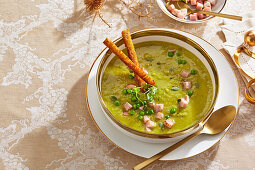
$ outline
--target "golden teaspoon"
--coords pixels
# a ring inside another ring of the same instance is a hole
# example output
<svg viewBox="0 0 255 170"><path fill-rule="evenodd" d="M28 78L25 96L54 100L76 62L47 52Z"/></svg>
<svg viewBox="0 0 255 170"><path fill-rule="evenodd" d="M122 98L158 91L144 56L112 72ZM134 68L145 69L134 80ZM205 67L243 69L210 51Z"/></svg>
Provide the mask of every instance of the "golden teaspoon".
<svg viewBox="0 0 255 170"><path fill-rule="evenodd" d="M147 166L157 160L174 150L184 144L191 139L201 134L215 135L225 130L231 123L235 118L236 114L236 108L233 106L229 105L221 108L214 112L205 124L200 123L199 126L202 127L201 130L189 136L173 145L166 149L160 152L152 157L141 163L137 165L132 169L136 170L139 170L146 167Z"/></svg>
<svg viewBox="0 0 255 170"><path fill-rule="evenodd" d="M184 2L179 1L175 1L173 2L168 2L166 6L168 7L169 6L172 4L174 4L176 9L180 9L178 10L185 8L187 9L187 15L191 14L192 13L198 13L210 15L215 16L231 19L242 21L242 17L241 16L237 16L228 14L225 14L213 12L205 11L197 10L193 10Z"/></svg>

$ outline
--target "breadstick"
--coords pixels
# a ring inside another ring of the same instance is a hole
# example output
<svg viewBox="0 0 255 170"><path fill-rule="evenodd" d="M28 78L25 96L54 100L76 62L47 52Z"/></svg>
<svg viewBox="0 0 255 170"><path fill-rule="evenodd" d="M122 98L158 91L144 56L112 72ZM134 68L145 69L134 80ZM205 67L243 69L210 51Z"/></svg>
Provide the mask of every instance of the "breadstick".
<svg viewBox="0 0 255 170"><path fill-rule="evenodd" d="M128 55L128 56L131 60L132 62L138 66L139 66L138 60L137 57L133 43L131 37L129 29L125 30L123 30L122 33L123 40L127 49ZM147 83L136 74L134 74L138 85L138 86L142 87L141 86L146 84Z"/></svg>
<svg viewBox="0 0 255 170"><path fill-rule="evenodd" d="M130 69L147 83L153 85L156 83L138 66L131 61L117 46L107 38L106 38L104 42L103 42L118 58L119 56L119 59L127 65Z"/></svg>

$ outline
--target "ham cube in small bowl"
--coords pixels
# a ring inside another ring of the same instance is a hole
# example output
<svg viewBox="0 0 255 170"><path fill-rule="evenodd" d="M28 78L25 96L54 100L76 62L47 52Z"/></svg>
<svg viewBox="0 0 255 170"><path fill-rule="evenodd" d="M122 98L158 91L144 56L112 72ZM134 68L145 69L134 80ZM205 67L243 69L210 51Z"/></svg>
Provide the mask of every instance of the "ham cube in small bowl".
<svg viewBox="0 0 255 170"><path fill-rule="evenodd" d="M185 8L181 8L173 4L173 3L177 3L180 1L185 2L192 10L209 11L220 13L223 9L225 6L227 0L189 0L185 1L179 0L156 0L159 6L163 12L171 18L178 21L186 23L201 23L213 18L214 16L207 15L196 12L191 13L190 11Z"/></svg>

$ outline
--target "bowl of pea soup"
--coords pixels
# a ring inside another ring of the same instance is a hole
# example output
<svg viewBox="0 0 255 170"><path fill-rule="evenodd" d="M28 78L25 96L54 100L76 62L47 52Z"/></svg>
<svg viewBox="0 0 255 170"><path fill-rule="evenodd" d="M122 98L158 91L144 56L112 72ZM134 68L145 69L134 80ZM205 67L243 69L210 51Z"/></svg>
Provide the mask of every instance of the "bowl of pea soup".
<svg viewBox="0 0 255 170"><path fill-rule="evenodd" d="M191 134L197 130L199 123L203 123L211 114L217 98L219 85L217 70L211 58L201 46L187 37L177 33L162 29L149 29L136 32L131 35L140 67L154 80L155 85L146 84L142 86L138 86L134 72L127 67L119 58L108 50L101 61L97 71L97 86L98 94L101 106L107 118L112 124L122 132L133 138L146 142L158 143L178 140ZM115 41L116 46L128 56L127 50L121 38Z"/></svg>

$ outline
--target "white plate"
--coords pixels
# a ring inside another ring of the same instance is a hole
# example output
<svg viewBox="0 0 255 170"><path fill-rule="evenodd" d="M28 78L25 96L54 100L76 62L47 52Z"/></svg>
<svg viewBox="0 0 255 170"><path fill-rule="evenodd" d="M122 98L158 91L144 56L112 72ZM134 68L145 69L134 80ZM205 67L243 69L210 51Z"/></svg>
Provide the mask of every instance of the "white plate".
<svg viewBox="0 0 255 170"><path fill-rule="evenodd" d="M207 18L200 20L196 21L192 21L188 19L182 19L178 18L171 13L166 7L166 3L165 0L156 0L158 5L163 12L170 17L178 21L188 23L200 23L208 20L214 17L212 16L208 16ZM228 0L217 0L217 2L215 6L212 6L212 12L215 12L220 13L223 9L224 8L227 1ZM191 6L191 9L195 9L195 6Z"/></svg>
<svg viewBox="0 0 255 170"><path fill-rule="evenodd" d="M91 68L90 72L88 76L87 87L87 102L91 115L101 132L113 143L117 146L133 154L143 157L148 158L152 156L173 144L174 143L166 143L162 144L152 143L147 143L136 140L127 136L120 131L110 123L104 114L100 106L96 88L96 74L99 63L106 51L105 49L99 56L94 63ZM217 68L219 76L219 80L220 84L218 98L215 106L215 110L227 105L232 105L238 108L238 103L239 93L237 81L235 75L232 70L231 67L223 55L211 45L207 42L193 35L178 30L168 29L156 29L159 30L163 30L175 32L183 35L195 41L206 50L213 60ZM175 160L187 158L198 154L208 149L218 142L225 134L227 132L228 128L225 131L217 135L210 136L208 135L201 135L190 141L184 145L167 155L161 158L161 160Z"/></svg>

